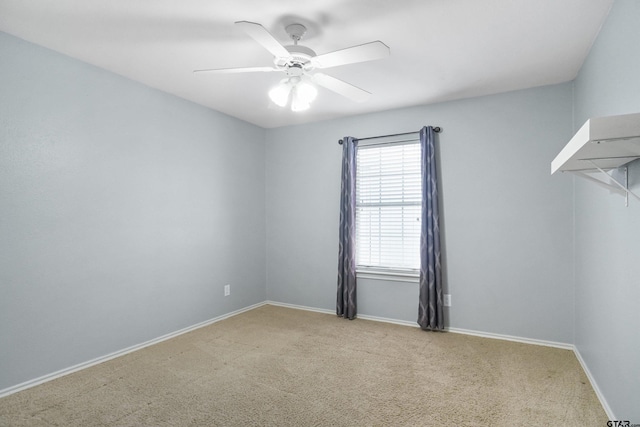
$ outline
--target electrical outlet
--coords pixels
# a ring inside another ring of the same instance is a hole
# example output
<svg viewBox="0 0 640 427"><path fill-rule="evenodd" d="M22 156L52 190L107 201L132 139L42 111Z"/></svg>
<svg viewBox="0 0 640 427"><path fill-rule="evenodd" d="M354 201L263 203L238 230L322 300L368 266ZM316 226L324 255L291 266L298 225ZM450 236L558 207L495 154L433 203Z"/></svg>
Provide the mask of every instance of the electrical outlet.
<svg viewBox="0 0 640 427"><path fill-rule="evenodd" d="M225 296L229 296L230 294L230 284L228 284L224 286L224 294Z"/></svg>
<svg viewBox="0 0 640 427"><path fill-rule="evenodd" d="M444 296L443 303L445 307L450 307L451 305L451 295L449 294L444 294Z"/></svg>

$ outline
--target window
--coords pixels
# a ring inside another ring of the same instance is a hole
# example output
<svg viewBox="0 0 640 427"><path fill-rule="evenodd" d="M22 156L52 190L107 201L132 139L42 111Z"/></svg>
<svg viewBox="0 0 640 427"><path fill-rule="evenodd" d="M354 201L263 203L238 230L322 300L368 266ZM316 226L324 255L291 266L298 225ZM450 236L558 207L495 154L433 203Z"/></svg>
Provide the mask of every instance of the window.
<svg viewBox="0 0 640 427"><path fill-rule="evenodd" d="M382 274L417 276L420 265L419 247L420 243L421 217L421 172L420 145L418 141L399 143L389 143L374 145L359 145L357 154L356 179L356 261L358 272L371 273L375 276Z"/></svg>

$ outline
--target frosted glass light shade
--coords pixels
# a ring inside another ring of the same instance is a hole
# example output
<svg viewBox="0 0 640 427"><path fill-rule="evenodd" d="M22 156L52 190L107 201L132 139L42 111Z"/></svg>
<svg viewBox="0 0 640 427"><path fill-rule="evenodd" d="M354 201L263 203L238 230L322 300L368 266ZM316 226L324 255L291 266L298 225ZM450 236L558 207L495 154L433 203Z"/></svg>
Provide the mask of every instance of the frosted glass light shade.
<svg viewBox="0 0 640 427"><path fill-rule="evenodd" d="M309 104L316 98L318 92L316 88L312 85L308 83L304 82L299 82L295 87L295 93L294 97L298 99L299 101L304 103Z"/></svg>
<svg viewBox="0 0 640 427"><path fill-rule="evenodd" d="M281 107L285 107L288 102L290 93L292 89L290 85L283 82L278 85L270 90L268 94L271 100L277 105Z"/></svg>

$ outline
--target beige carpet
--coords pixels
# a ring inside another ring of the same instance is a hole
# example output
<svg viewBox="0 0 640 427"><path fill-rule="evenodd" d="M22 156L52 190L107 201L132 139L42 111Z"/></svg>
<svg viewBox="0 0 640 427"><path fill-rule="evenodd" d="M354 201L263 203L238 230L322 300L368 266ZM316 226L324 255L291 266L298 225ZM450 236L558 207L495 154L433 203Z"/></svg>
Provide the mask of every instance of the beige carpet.
<svg viewBox="0 0 640 427"><path fill-rule="evenodd" d="M264 306L204 328L4 398L0 400L0 425L5 426L482 426L605 426L607 417L572 351L448 333L430 333L414 328L363 320L348 321L330 315L270 306Z"/></svg>

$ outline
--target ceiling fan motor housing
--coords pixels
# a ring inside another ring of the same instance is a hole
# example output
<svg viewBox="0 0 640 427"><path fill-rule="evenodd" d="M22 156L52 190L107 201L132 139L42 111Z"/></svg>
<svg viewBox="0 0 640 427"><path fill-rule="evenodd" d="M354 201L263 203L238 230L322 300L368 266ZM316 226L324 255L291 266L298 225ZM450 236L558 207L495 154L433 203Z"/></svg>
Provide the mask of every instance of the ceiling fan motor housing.
<svg viewBox="0 0 640 427"><path fill-rule="evenodd" d="M285 47L290 54L290 58L274 58L275 65L279 68L281 68L290 75L296 75L296 68L305 71L310 71L313 67L310 60L317 55L311 48L299 45L290 45Z"/></svg>

